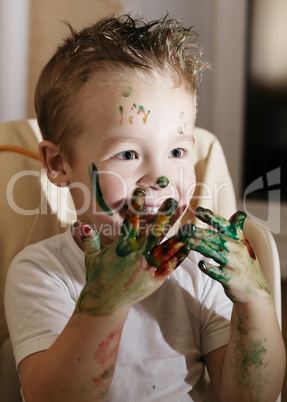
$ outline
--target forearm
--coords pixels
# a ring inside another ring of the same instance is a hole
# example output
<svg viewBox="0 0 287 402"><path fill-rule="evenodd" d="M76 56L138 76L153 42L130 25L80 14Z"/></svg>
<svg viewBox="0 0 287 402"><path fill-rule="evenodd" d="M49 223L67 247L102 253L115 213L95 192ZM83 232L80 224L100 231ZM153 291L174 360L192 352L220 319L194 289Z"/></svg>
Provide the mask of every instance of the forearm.
<svg viewBox="0 0 287 402"><path fill-rule="evenodd" d="M235 401L275 401L280 391L283 380L285 368L285 350L275 311L271 300L258 298L256 301L247 305L234 304L231 326L230 339L224 361L222 373L221 389L222 393L222 400Z"/></svg>
<svg viewBox="0 0 287 402"><path fill-rule="evenodd" d="M24 370L26 377L22 379L24 395L27 402L39 401L43 402L48 401L60 400L64 402L96 400L100 401L104 399L109 389L113 375L118 347L123 326L129 309L122 309L109 316L105 317L94 317L83 313L75 312L65 328L51 347L43 353L31 371Z"/></svg>

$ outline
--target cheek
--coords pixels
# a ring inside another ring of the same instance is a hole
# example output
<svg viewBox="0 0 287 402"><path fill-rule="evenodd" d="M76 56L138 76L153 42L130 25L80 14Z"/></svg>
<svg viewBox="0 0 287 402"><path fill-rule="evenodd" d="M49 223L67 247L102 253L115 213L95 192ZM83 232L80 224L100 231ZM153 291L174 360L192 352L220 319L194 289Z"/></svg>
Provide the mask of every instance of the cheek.
<svg viewBox="0 0 287 402"><path fill-rule="evenodd" d="M182 180L183 182L181 189L182 194L181 194L184 204L188 205L194 193L196 184L196 178L195 173L193 167L191 171L190 169L184 171L184 175Z"/></svg>
<svg viewBox="0 0 287 402"><path fill-rule="evenodd" d="M102 192L103 198L108 205L112 209L118 208L122 202L124 204L129 190L127 182L123 176L115 172L106 172L100 174L99 178L100 188Z"/></svg>

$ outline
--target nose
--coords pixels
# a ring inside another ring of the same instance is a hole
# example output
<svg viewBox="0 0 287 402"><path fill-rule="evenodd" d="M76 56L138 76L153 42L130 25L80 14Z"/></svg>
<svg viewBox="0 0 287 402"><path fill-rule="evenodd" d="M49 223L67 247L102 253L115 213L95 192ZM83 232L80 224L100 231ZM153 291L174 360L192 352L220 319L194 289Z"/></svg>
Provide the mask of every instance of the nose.
<svg viewBox="0 0 287 402"><path fill-rule="evenodd" d="M137 184L141 186L142 187L147 188L149 187L158 190L165 188L169 185L170 181L169 178L164 175L160 175L155 173L156 172L151 172L143 176L138 180Z"/></svg>
<svg viewBox="0 0 287 402"><path fill-rule="evenodd" d="M168 178L164 176L161 176L157 179L156 183L160 188L164 188L167 187L168 183L169 185L169 180Z"/></svg>

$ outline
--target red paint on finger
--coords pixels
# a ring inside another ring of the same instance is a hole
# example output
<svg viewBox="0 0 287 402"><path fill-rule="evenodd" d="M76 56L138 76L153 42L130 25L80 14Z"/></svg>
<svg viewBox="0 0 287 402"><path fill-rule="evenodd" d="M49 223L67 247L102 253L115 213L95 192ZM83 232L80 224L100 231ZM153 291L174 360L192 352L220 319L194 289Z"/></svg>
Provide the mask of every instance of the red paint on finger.
<svg viewBox="0 0 287 402"><path fill-rule="evenodd" d="M246 244L248 252L249 252L249 254L253 260L256 260L256 255L250 243L246 237L244 237L244 243Z"/></svg>

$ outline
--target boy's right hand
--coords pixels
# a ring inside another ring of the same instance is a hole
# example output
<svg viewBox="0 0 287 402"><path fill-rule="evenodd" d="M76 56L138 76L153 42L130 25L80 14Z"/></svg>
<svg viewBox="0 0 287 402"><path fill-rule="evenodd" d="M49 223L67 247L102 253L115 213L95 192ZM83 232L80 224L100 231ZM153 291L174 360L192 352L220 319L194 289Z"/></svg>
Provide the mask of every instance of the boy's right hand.
<svg viewBox="0 0 287 402"><path fill-rule="evenodd" d="M159 288L166 278L186 257L190 251L189 236L186 231L181 230L173 237L159 244L164 234L164 230L170 221L177 206L176 200L167 199L146 229L142 233L138 230L145 200L145 191L137 188L133 195L132 201L123 224L122 232L118 240L105 247L101 246L99 235L92 226L84 222L77 222L74 226L80 235L85 253L86 277L86 283L80 295L77 306L80 311L95 316L106 316L123 306L130 306L149 295Z"/></svg>

